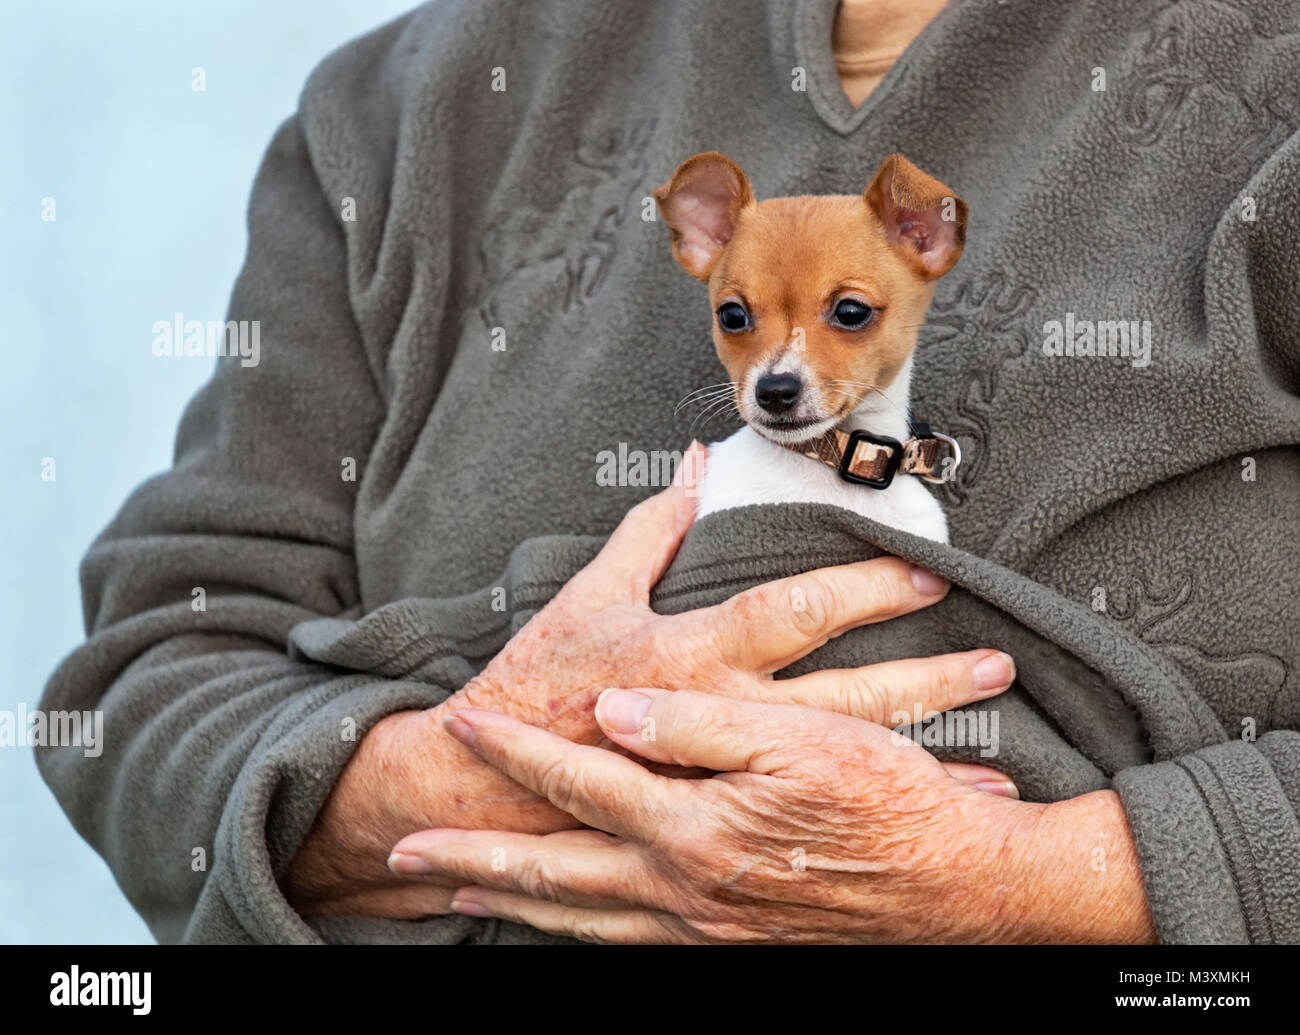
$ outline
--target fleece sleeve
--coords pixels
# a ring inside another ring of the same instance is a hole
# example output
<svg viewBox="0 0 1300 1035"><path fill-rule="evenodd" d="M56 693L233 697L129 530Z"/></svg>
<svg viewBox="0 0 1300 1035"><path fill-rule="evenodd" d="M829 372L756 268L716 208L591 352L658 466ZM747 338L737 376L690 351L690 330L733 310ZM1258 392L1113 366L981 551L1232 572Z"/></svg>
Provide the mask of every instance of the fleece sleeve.
<svg viewBox="0 0 1300 1035"><path fill-rule="evenodd" d="M88 553L81 572L88 640L57 669L44 693L43 708L102 711L104 751L92 759L76 748L45 749L37 756L41 772L79 832L107 861L124 892L161 941L319 941L276 886L356 744L375 721L398 710L434 706L451 691L426 680L388 680L299 661L286 649L290 630L305 621L358 611L360 600L352 524L357 485L386 410L349 301L345 240L335 208L322 194L298 118L278 130L255 182L249 216L249 251L230 304L229 319L260 322L260 355L255 366L223 357L210 381L188 406L178 434L174 467L137 489ZM458 918L446 918L446 941L463 937Z"/></svg>
<svg viewBox="0 0 1300 1035"><path fill-rule="evenodd" d="M1161 940L1176 943L1243 942L1300 943L1300 732L1275 728L1252 742L1243 740L1210 746L1174 760L1120 771L1114 782L1128 815L1140 857L1148 897ZM1207 283L1223 284L1220 295L1208 300L1207 310L1249 340L1272 391L1289 392L1300 380L1300 350L1296 350L1296 327L1300 326L1300 284L1294 272L1294 243L1300 232L1300 134L1295 135L1263 165L1239 196L1259 206L1256 220L1240 219L1240 198L1224 216L1208 259ZM1297 505L1261 492L1240 501L1257 512L1238 514L1242 526L1222 529L1224 540L1240 534L1240 527L1266 529L1277 526L1272 507ZM1289 590L1300 582L1294 551L1285 544L1276 553L1285 560L1275 578ZM1277 636L1294 634L1277 626Z"/></svg>
<svg viewBox="0 0 1300 1035"><path fill-rule="evenodd" d="M1300 789L1300 733L1283 731L1266 734L1256 743L1234 742L1213 746L1176 760L1122 771L1115 782L1132 826L1142 864L1148 898L1161 940L1168 943L1292 943L1300 941Z"/></svg>

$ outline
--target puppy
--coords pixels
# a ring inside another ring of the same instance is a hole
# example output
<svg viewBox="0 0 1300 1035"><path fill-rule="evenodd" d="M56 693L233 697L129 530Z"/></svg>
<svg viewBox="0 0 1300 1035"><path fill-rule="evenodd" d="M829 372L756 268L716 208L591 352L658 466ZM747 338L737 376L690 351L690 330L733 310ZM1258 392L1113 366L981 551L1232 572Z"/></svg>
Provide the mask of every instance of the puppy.
<svg viewBox="0 0 1300 1035"><path fill-rule="evenodd" d="M909 393L914 347L937 281L957 263L964 246L968 209L965 201L897 153L886 158L861 196L797 196L756 202L749 180L734 160L712 151L688 158L654 194L661 216L671 229L673 255L686 272L708 284L717 353L732 380L703 398L710 403L729 397L746 426L711 448L698 491L697 516L750 504L809 501L834 505L930 539L947 542L947 523L941 507L922 482L948 481L961 459L956 441L910 419Z"/></svg>

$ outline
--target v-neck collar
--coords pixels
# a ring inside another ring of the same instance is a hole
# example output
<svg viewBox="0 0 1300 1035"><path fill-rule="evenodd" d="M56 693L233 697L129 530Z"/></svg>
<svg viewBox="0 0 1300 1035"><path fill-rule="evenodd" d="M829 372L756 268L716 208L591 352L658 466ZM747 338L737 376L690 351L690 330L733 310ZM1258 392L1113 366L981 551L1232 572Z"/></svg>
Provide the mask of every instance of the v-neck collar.
<svg viewBox="0 0 1300 1035"><path fill-rule="evenodd" d="M910 43L871 93L855 109L842 88L833 52L833 28L839 0L794 0L792 18L794 59L807 73L806 96L817 114L828 127L842 135L851 134L883 103L905 83L918 76L917 56L928 49L936 33L962 4L962 0L950 0Z"/></svg>

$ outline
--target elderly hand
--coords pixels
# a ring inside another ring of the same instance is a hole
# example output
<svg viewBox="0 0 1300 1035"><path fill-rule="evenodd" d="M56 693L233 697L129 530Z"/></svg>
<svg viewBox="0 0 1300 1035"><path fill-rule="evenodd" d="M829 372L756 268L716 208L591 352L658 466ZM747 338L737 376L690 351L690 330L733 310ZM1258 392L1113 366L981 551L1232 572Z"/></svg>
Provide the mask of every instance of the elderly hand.
<svg viewBox="0 0 1300 1035"><path fill-rule="evenodd" d="M695 690L747 699L801 704L884 721L884 717L917 705L936 712L1007 689L1015 675L1011 657L988 649L839 670L825 670L778 682L771 676L849 629L882 621L935 604L950 588L944 579L891 556L822 569L753 587L715 606L675 615L659 615L650 606L650 592L671 562L695 515L690 482L703 467L703 447L693 447L683 468L696 473L632 509L594 561L574 577L473 680L430 715L440 728L448 714L466 707L505 713L579 743L597 744L604 738L593 713L596 699L606 687L653 686ZM466 766L480 766L477 757L465 752Z"/></svg>
<svg viewBox="0 0 1300 1035"><path fill-rule="evenodd" d="M692 692L609 690L600 699L597 719L610 740L653 761L721 770L721 775L701 780L667 779L613 752L574 743L496 713L468 710L447 718L448 731L509 776L595 829L539 836L495 831L429 830L402 839L389 862L395 872L464 882L451 907L468 915L501 917L559 934L602 942L722 942L1135 941L1153 937L1131 840L1115 795L1103 791L1055 805L1030 804L982 793L954 778L928 753L878 724L814 709L734 700Z"/></svg>
<svg viewBox="0 0 1300 1035"><path fill-rule="evenodd" d="M1010 657L989 649L772 680L771 675L849 629L931 606L947 593L948 582L891 556L828 568L754 587L716 606L676 615L659 615L650 608L649 592L670 563L695 514L690 480L702 467L704 450L695 445L676 485L632 508L595 559L568 582L467 686L434 709L396 713L379 722L363 737L284 880L289 900L303 913L348 912L404 918L447 911L452 889L398 883L383 863L393 842L411 831L446 825L543 833L579 826L579 821L485 763L444 732L444 719L463 708L478 708L509 714L577 743L596 744L604 737L594 718L595 699L605 687L655 685L751 699L790 701L883 721L897 711L940 710L1006 689L1015 675ZM953 766L954 773L995 793L1014 794L1016 789L1003 775L980 766Z"/></svg>

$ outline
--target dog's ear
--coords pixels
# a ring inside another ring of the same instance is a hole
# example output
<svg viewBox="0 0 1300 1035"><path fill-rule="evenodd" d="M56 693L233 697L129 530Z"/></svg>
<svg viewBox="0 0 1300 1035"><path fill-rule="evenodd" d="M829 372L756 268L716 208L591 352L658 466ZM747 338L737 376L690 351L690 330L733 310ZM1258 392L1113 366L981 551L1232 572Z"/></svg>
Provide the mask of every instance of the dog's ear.
<svg viewBox="0 0 1300 1035"><path fill-rule="evenodd" d="M671 229L674 258L695 278L706 281L723 249L731 238L741 211L755 201L749 180L739 166L727 156L716 152L696 154L680 164L668 182L654 191L654 197L664 220Z"/></svg>
<svg viewBox="0 0 1300 1035"><path fill-rule="evenodd" d="M864 199L882 223L891 242L913 269L925 279L935 279L944 275L956 264L964 249L968 212L967 204L942 183L919 169L900 154L892 154L884 160L864 193Z"/></svg>

